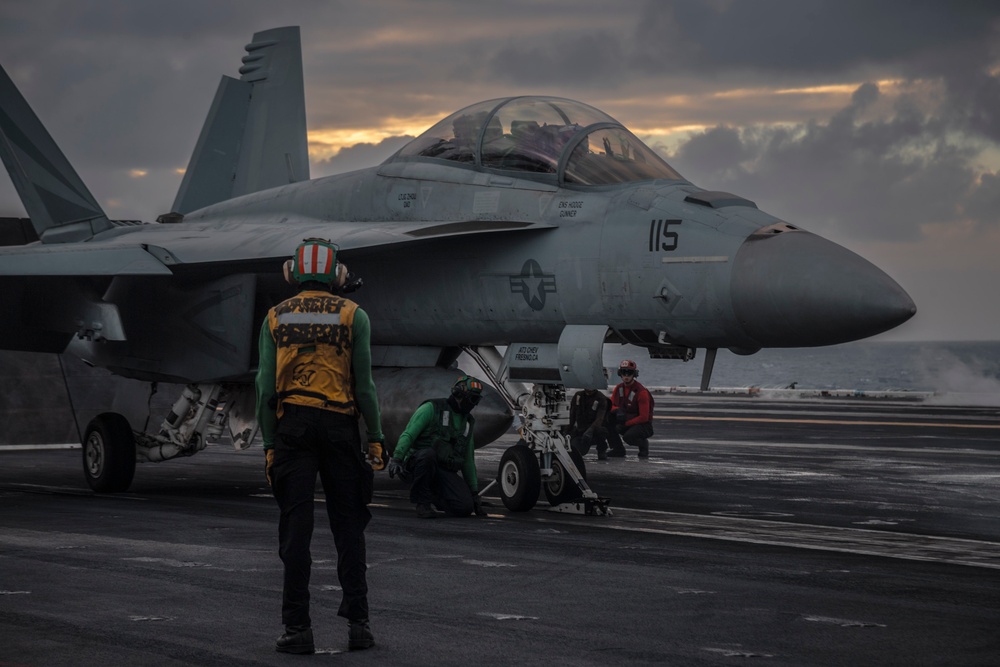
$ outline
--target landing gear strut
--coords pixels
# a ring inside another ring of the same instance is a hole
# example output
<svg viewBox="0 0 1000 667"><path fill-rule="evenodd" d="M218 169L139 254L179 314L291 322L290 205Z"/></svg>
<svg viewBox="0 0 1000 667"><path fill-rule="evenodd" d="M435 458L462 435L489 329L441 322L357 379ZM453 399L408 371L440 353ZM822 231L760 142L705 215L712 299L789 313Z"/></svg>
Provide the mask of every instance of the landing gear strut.
<svg viewBox="0 0 1000 667"><path fill-rule="evenodd" d="M521 440L503 453L498 474L500 494L505 506L512 511L526 511L534 508L542 487L553 511L595 515L610 515L609 500L599 496L588 486L582 455L572 448L563 428L569 424L570 404L567 398L566 386L603 388L607 386L607 378L602 359L603 344L608 328L602 325L567 325L560 335L558 343L511 343L502 357L495 347L464 348L515 410L520 410Z"/></svg>
<svg viewBox="0 0 1000 667"><path fill-rule="evenodd" d="M499 470L500 492L504 505L512 511L528 511L537 503L540 485L554 511L595 515L610 515L609 500L598 496L588 485L585 478L586 472L582 456L572 446L561 428L569 423L569 406L564 385L536 384L522 406L522 439L503 454Z"/></svg>
<svg viewBox="0 0 1000 667"><path fill-rule="evenodd" d="M182 456L191 456L220 438L227 422L230 428L234 449L246 449L257 432L252 406L255 399L251 385L194 384L186 386L155 434L133 431L127 419L121 414L109 412L100 414L89 423L83 437L83 465L86 481L93 490L100 493L126 492L133 480L136 462L159 462Z"/></svg>
<svg viewBox="0 0 1000 667"><path fill-rule="evenodd" d="M552 473L543 486L543 490L551 506L558 506L565 503L579 500L582 496L580 490L572 476L557 459L552 462ZM570 458L583 479L586 479L586 469L582 455L575 448L569 447Z"/></svg>

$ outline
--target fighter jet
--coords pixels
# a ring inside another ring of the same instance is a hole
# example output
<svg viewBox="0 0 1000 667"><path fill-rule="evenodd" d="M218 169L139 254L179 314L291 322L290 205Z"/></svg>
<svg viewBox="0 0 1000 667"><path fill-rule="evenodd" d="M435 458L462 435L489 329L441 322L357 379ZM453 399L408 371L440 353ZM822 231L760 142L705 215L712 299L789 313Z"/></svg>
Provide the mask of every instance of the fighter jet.
<svg viewBox="0 0 1000 667"><path fill-rule="evenodd" d="M583 460L563 435L567 387L608 387L602 354L605 343L630 343L647 349L652 358L691 360L698 348L706 350L702 385L707 388L718 348L749 355L762 348L832 345L884 332L912 317L916 307L903 289L879 269L849 250L763 211L743 196L696 187L611 116L583 103L554 97L524 96L482 101L446 117L376 167L310 181L299 29L290 26L257 33L246 47L239 79L223 76L171 210L152 222L110 221L5 72L0 77L0 154L21 197L38 241L0 249L0 349L65 353L129 379L186 385L166 419L151 431L113 411L97 415L82 434L86 482L98 492L127 490L139 462L193 455L229 427L236 447L245 448L254 436L252 383L256 364L256 334L268 308L290 294L280 266L305 237L327 238L339 245L339 259L363 277L363 288L351 295L371 316L375 375L390 445L420 401L444 393L457 376L455 360L467 351L495 388L477 411L476 445L486 445L507 431L519 411L521 440L504 453L498 474L501 497L511 510L530 510L543 488L550 503L592 513L606 512L606 501L587 486Z"/></svg>

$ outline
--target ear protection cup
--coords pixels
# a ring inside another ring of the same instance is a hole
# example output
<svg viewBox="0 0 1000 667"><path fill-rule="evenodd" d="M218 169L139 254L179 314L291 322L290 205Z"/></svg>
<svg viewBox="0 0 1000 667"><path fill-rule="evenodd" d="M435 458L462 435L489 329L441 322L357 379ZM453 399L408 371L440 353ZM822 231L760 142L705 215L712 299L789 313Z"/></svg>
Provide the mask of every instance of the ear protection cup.
<svg viewBox="0 0 1000 667"><path fill-rule="evenodd" d="M349 275L349 269L343 264L337 261L335 271L335 277L334 285L339 288L343 287L346 283ZM293 286L298 284L294 277L294 259L289 259L284 262L283 267L283 273L285 281Z"/></svg>
<svg viewBox="0 0 1000 667"><path fill-rule="evenodd" d="M455 383L452 389L463 393L468 390L469 381L473 378L467 375L463 375L458 378Z"/></svg>
<svg viewBox="0 0 1000 667"><path fill-rule="evenodd" d="M348 278L349 271L345 264L338 262L337 261L335 269L335 275L336 277L334 281L335 286L339 288L343 287L346 283Z"/></svg>

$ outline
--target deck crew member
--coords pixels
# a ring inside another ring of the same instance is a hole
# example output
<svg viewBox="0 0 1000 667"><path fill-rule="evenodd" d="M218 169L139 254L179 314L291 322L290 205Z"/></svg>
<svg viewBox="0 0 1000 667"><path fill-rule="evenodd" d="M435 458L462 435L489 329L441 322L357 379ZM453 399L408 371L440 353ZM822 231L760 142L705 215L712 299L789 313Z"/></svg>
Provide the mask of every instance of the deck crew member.
<svg viewBox="0 0 1000 667"><path fill-rule="evenodd" d="M415 411L398 441L388 464L388 471L391 477L412 478L410 500L415 504L418 518L434 518L440 515L434 506L452 516L485 515L478 492L478 482L475 461L474 428L475 420L471 412L481 399L483 385L479 380L465 374L455 382L448 397L425 401Z"/></svg>
<svg viewBox="0 0 1000 667"><path fill-rule="evenodd" d="M300 293L271 308L261 328L259 342L260 361L256 380L257 414L266 453L266 474L279 507L279 554L284 566L282 617L285 631L275 644L278 652L305 654L315 652L309 607L310 547L314 522L314 490L318 473L326 496L325 505L337 550L337 571L343 594L338 614L349 621L348 645L351 650L373 647L367 594L365 530L372 516L367 506L372 498L373 468L383 468L380 413L371 372L370 321L364 310L337 293L347 280L347 269L336 260L337 247L324 239L306 239L284 267L286 281L299 287ZM365 421L368 444L363 446L359 434L358 411Z"/></svg>
<svg viewBox="0 0 1000 667"><path fill-rule="evenodd" d="M599 461L607 458L607 430L605 426L605 422L608 406L608 399L594 388L587 388L577 392L572 399L570 409L570 421L568 429L571 444L582 455L586 455L595 443Z"/></svg>
<svg viewBox="0 0 1000 667"><path fill-rule="evenodd" d="M653 413L653 400L649 391L637 381L638 371L636 363L631 360L622 360L617 374L623 379L614 389L611 396L611 411L608 422L608 433L610 448L609 457L625 457L625 449L621 444L622 439L627 444L638 448L638 458L648 458L648 438L653 435L652 421Z"/></svg>

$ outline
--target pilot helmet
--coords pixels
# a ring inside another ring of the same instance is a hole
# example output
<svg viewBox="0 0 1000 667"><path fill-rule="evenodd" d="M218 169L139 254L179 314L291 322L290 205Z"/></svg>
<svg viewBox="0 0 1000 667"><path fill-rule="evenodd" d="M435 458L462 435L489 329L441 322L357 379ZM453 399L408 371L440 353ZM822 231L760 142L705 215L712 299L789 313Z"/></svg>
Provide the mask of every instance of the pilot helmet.
<svg viewBox="0 0 1000 667"><path fill-rule="evenodd" d="M300 284L312 281L318 282L331 286L341 286L345 284L348 272L346 266L337 261L338 246L326 239L314 238L306 238L296 249L291 259L287 260L283 266L286 282Z"/></svg>

